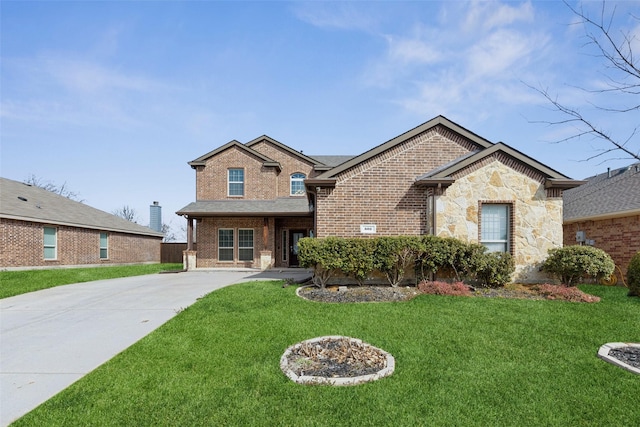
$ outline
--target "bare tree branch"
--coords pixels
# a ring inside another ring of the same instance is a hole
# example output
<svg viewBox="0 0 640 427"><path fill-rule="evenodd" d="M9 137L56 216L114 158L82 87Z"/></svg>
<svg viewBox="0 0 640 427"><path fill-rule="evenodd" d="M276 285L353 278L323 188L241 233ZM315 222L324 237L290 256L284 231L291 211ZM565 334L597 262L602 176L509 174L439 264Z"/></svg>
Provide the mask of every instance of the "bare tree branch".
<svg viewBox="0 0 640 427"><path fill-rule="evenodd" d="M32 174L23 181L26 184L43 189L81 203L84 202L84 199L80 199L79 194L69 189L65 181L62 185L58 185L50 181L46 181L42 178L38 177L34 174Z"/></svg>
<svg viewBox="0 0 640 427"><path fill-rule="evenodd" d="M629 31L620 30L620 39L616 42L617 36L614 27L615 6L609 13L603 0L599 18L595 19L591 18L582 7L574 8L567 1L563 0L566 6L580 19L580 23L585 26L585 35L588 41L585 46L594 46L597 51L596 57L603 58L605 68L609 73L604 75L608 87L604 88L589 89L573 86L588 93L597 94L619 94L617 106L604 105L594 102L590 102L594 109L604 114L612 113L621 114L633 113L640 110L640 102L637 97L640 93L640 64L634 54L633 47L639 44L638 37ZM589 137L603 142L610 147L586 159L590 160L616 152L620 152L632 159L640 160L640 149L637 144L638 125L634 127L627 137L622 140L612 136L610 132L599 126L596 120L588 117L578 109L563 103L550 95L548 90L525 83L529 87L542 95L563 118L555 121L535 121L531 123L544 123L548 125L573 125L576 133L556 142L564 142ZM629 117L632 123L637 123L638 117L634 115ZM620 105L631 99L631 105ZM636 15L629 14L633 19L640 21Z"/></svg>
<svg viewBox="0 0 640 427"><path fill-rule="evenodd" d="M135 209L127 205L122 206L122 207L111 212L112 214L132 222L138 224L138 217L137 213Z"/></svg>

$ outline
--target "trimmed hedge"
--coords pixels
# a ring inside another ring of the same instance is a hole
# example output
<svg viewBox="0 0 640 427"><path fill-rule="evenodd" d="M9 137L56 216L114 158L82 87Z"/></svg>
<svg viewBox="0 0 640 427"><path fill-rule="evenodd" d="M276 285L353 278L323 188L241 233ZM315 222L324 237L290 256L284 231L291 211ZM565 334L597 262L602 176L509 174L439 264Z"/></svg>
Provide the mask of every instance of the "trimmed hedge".
<svg viewBox="0 0 640 427"><path fill-rule="evenodd" d="M555 248L548 251L549 256L542 264L542 270L552 274L558 277L564 285L570 286L579 280L585 277L591 277L597 279L604 277L609 277L613 272L615 268L615 264L609 255L601 249L589 246L573 245L560 248Z"/></svg>
<svg viewBox="0 0 640 427"><path fill-rule="evenodd" d="M377 271L383 274L392 287L398 287L403 281L408 271L415 270L417 282L439 273L450 273L458 282L464 279L477 281L480 286L499 287L509 282L514 269L513 259L509 253L487 253L484 246L477 244L470 244L454 238L443 238L430 236L413 236L381 237L370 239L329 237L325 238L304 238L299 241L299 260L302 266L314 269L314 284L320 287L325 287L328 281L338 273L353 278L361 285Z"/></svg>
<svg viewBox="0 0 640 427"><path fill-rule="evenodd" d="M626 277L627 275L627 284L629 288L628 296L635 296L640 297L640 250L632 258L628 267Z"/></svg>

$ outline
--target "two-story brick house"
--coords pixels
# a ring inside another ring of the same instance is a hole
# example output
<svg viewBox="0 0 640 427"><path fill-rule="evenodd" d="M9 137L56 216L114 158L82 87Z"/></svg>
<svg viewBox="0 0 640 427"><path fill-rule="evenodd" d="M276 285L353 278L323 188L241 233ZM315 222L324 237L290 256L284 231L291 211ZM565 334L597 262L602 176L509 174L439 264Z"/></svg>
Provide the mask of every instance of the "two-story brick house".
<svg viewBox="0 0 640 427"><path fill-rule="evenodd" d="M400 235L421 235L430 233L484 244L492 250L510 251L515 257L518 280L538 280L538 264L546 257L548 248L562 246L562 190L581 184L502 143L494 144L443 117L439 116L358 156L307 156L264 135L243 145L235 140L189 163L196 171L196 200L176 213L187 217L190 231L196 221L198 252L188 251L191 267L245 266L259 268L297 266L297 240L302 237Z"/></svg>

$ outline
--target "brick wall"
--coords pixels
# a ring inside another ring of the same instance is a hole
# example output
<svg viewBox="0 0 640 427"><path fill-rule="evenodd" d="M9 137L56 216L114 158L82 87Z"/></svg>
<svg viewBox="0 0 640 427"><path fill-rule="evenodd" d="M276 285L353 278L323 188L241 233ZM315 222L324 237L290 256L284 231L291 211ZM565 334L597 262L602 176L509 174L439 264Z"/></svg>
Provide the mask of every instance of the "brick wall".
<svg viewBox="0 0 640 427"><path fill-rule="evenodd" d="M265 219L261 217L236 217L232 218L204 218L198 222L196 229L198 246L197 257L197 268L234 267L260 268L260 251L264 249L271 251L276 267L288 266L283 260L282 230L299 229L309 231L313 225L312 218L267 218L268 231L266 245L263 238ZM237 247L238 229L254 229L254 262L239 261ZM218 261L218 231L220 229L234 229L234 261Z"/></svg>
<svg viewBox="0 0 640 427"><path fill-rule="evenodd" d="M101 264L141 263L148 262L160 262L161 238L113 232L108 232L108 259L100 259L100 230L96 230L65 226L51 226L57 228L57 260L44 260L44 224L1 218L0 223L0 267L32 267Z"/></svg>
<svg viewBox="0 0 640 427"><path fill-rule="evenodd" d="M323 189L319 192L317 202L317 236L360 236L360 224L377 224L377 235L417 235L426 233L426 189L413 185L416 177L451 161L467 153L474 148L473 144L465 139L456 137L441 127L437 127L414 137L371 159L337 176L336 189Z"/></svg>
<svg viewBox="0 0 640 427"><path fill-rule="evenodd" d="M594 246L603 250L609 254L625 275L631 258L636 252L640 251L640 215L634 215L625 217L599 220L595 221L585 221L568 224L564 224L563 229L563 241L564 245L576 245L576 231L584 231L587 239L595 240ZM616 269L619 281L621 279L620 274Z"/></svg>
<svg viewBox="0 0 640 427"><path fill-rule="evenodd" d="M280 163L282 169L279 173L276 167L262 167L263 161L236 147L230 148L207 160L205 166L196 167L196 200L211 200L240 199L237 197L229 197L227 193L228 177L227 172L228 168L242 168L245 172L245 182L244 195L241 199L250 200L268 200L280 197L290 197L290 175L297 172L303 173L308 177L312 176L313 165L296 159L289 153L267 142L260 142L251 148Z"/></svg>

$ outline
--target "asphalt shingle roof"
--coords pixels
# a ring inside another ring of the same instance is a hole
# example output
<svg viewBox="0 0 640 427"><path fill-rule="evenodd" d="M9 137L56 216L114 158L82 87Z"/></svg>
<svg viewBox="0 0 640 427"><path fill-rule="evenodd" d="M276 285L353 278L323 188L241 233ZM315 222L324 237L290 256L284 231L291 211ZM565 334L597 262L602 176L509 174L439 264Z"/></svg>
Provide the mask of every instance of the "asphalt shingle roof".
<svg viewBox="0 0 640 427"><path fill-rule="evenodd" d="M65 225L77 227L160 237L164 235L146 227L116 216L35 186L4 178L0 178L0 217L19 220L58 225Z"/></svg>
<svg viewBox="0 0 640 427"><path fill-rule="evenodd" d="M565 222L577 219L583 219L636 210L640 211L640 162L626 167L615 170L588 178L586 183L576 188L565 191L563 196L564 212L563 216Z"/></svg>
<svg viewBox="0 0 640 427"><path fill-rule="evenodd" d="M187 215L204 214L212 216L219 215L241 215L245 216L280 215L298 215L302 216L311 214L309 203L306 197L287 197L270 200L202 200L193 202L176 212L179 215Z"/></svg>

